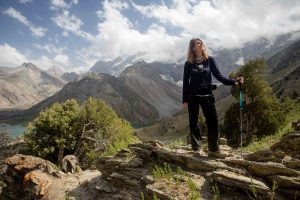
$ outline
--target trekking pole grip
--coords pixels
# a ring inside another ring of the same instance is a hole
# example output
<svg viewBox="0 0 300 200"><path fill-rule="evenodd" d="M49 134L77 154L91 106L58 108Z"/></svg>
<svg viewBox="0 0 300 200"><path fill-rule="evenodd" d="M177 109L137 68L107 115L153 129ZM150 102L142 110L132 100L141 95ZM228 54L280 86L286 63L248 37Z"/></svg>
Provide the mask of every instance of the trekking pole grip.
<svg viewBox="0 0 300 200"><path fill-rule="evenodd" d="M242 83L240 81L238 83L240 88L240 92L242 89ZM239 76L239 78L242 77L242 74L239 74L238 78Z"/></svg>

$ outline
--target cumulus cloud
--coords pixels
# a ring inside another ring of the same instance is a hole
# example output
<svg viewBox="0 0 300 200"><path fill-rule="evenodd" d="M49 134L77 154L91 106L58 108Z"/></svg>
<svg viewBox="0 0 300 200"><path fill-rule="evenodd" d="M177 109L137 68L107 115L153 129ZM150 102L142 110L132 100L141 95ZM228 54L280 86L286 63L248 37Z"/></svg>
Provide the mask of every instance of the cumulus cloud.
<svg viewBox="0 0 300 200"><path fill-rule="evenodd" d="M47 48L54 53L51 57L49 57L45 55L40 56L37 58L33 58L25 55L20 52L15 48L6 43L2 45L0 45L0 66L7 67L17 67L21 65L22 63L26 62L30 62L34 64L38 67L45 70L53 66L60 66L66 68L70 67L70 64L68 55L61 53L60 54L61 50L58 48L54 50L52 49L55 47L48 46L46 45L41 47L46 48Z"/></svg>
<svg viewBox="0 0 300 200"><path fill-rule="evenodd" d="M50 9L53 10L65 9L69 9L72 5L72 4L76 5L80 2L77 0L70 0L69 3L68 3L63 0L51 0L50 3Z"/></svg>
<svg viewBox="0 0 300 200"><path fill-rule="evenodd" d="M46 28L42 27L37 27L34 25L29 21L28 21L26 17L24 16L18 11L11 7L9 7L9 8L3 11L3 14L7 15L17 20L30 29L33 35L39 37L43 37L45 34L47 30Z"/></svg>
<svg viewBox="0 0 300 200"><path fill-rule="evenodd" d="M151 61L156 60L164 62L175 61L185 57L189 40L194 37L199 37L204 40L209 49L226 48L236 48L241 47L247 42L256 40L261 37L265 37L271 40L275 39L279 35L300 30L300 2L295 0L287 2L276 0L269 0L263 1L255 0L248 2L236 0L227 1L223 0L202 1L190 0L173 0L169 6L163 2L160 4L140 5L131 1L127 2L115 0L113 1L106 0L102 2L102 9L95 12L99 19L97 35L90 37L90 45L81 49L77 54L79 59L84 62L82 66L91 66L98 60L109 60L121 56L136 54L143 51L145 61ZM146 17L150 19L152 23L145 32L141 32L135 27L137 23L129 20L124 14L129 9L133 9L141 14L141 18ZM170 29L166 30L166 26L180 31L175 34Z"/></svg>
<svg viewBox="0 0 300 200"><path fill-rule="evenodd" d="M5 43L6 44L0 45L0 66L7 67L15 67L20 66L23 62L27 62L28 61L27 58L16 49Z"/></svg>
<svg viewBox="0 0 300 200"><path fill-rule="evenodd" d="M65 10L64 9L63 13L56 16L52 18L52 20L56 25L64 30L63 34L64 36L68 36L68 32L71 32L78 36L79 36L87 40L91 40L93 36L90 34L80 29L83 24L83 23L79 18L74 15L70 15L69 11Z"/></svg>
<svg viewBox="0 0 300 200"><path fill-rule="evenodd" d="M45 45L34 43L33 46L39 49L44 50L51 54L61 54L67 49L64 47L56 47L55 45L51 44L43 44Z"/></svg>
<svg viewBox="0 0 300 200"><path fill-rule="evenodd" d="M33 0L20 0L18 1L22 4L25 4L31 2L33 2Z"/></svg>
<svg viewBox="0 0 300 200"><path fill-rule="evenodd" d="M223 47L227 48L240 47L245 43L259 38L260 37L265 37L272 40L279 35L299 30L300 28L300 17L296 17L300 11L300 2L296 0L289 1L269 0L263 1L255 0L246 2L238 0L233 0L227 1L223 0L199 1L174 0L170 7L164 4L158 5L151 5L143 6L132 2L133 7L142 14L150 18L158 20L162 24L166 24L183 29L183 32L196 36L201 37L214 48Z"/></svg>
<svg viewBox="0 0 300 200"><path fill-rule="evenodd" d="M156 60L164 62L173 61L185 55L186 47L187 43L191 36L190 34L172 35L168 34L164 27L155 23L150 26L147 31L143 33L137 30L132 22L121 13L130 7L127 3L119 1L103 1L103 10L97 12L98 17L102 19L98 24L98 34L92 38L90 46L81 49L78 53L78 57L85 62L83 66L92 66L98 59L107 60L112 59L118 56L124 56L136 54L143 51L144 59L149 62Z"/></svg>
<svg viewBox="0 0 300 200"><path fill-rule="evenodd" d="M59 66L65 68L71 67L70 66L69 62L69 58L67 55L61 54L59 54L54 56L49 57L45 55L39 56L41 57L29 59L29 61L36 65L38 67L44 70L46 70L52 67L53 66Z"/></svg>
<svg viewBox="0 0 300 200"><path fill-rule="evenodd" d="M56 8L66 8L68 5L63 1L65 0L52 0L50 1L52 6Z"/></svg>
<svg viewBox="0 0 300 200"><path fill-rule="evenodd" d="M60 66L64 66L68 64L69 60L69 57L68 56L63 54L58 54L60 55L56 55L54 58L54 61L60 65Z"/></svg>

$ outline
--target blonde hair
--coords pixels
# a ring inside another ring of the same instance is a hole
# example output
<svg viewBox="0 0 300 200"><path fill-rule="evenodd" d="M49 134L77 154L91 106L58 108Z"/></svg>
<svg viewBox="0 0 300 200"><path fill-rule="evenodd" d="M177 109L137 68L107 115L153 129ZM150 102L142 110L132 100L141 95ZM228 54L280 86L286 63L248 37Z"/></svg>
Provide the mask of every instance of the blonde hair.
<svg viewBox="0 0 300 200"><path fill-rule="evenodd" d="M189 45L187 56L187 60L191 63L195 63L196 56L194 50L193 50L195 46L195 42L198 41L200 41L202 44L204 48L202 52L202 55L206 61L208 58L208 54L206 50L206 48L202 40L198 38L194 38L190 40Z"/></svg>

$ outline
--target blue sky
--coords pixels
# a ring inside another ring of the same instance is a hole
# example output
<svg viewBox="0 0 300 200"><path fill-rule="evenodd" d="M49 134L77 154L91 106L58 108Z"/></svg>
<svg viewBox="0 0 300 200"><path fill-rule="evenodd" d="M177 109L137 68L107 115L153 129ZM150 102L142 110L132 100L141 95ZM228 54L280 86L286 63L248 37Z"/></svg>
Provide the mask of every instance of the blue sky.
<svg viewBox="0 0 300 200"><path fill-rule="evenodd" d="M60 66L69 71L87 70L98 60L108 60L144 52L145 60L151 61L156 60L170 62L185 57L188 43L193 36L203 38L209 49L222 48L233 48L240 47L245 43L263 37L273 40L280 34L293 33L293 38L298 38L300 29L300 0L267 0L263 1L257 0L246 1L240 0L158 0L154 1L128 0L124 1L110 0L0 0L0 66L15 67L19 66L24 62L32 62L42 69L46 69L52 66Z"/></svg>

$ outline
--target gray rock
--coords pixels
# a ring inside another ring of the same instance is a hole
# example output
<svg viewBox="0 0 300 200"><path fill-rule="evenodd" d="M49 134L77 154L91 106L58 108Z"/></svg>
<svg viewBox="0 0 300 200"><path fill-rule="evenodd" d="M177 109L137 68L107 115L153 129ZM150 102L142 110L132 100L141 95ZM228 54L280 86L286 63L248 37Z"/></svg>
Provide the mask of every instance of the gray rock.
<svg viewBox="0 0 300 200"><path fill-rule="evenodd" d="M275 181L279 188L296 189L300 190L300 177L291 177L279 175L275 175L273 176L269 176L268 178L270 181L271 182Z"/></svg>
<svg viewBox="0 0 300 200"><path fill-rule="evenodd" d="M212 173L212 177L215 181L228 186L242 188L242 189L251 190L251 188L253 188L259 193L263 194L267 194L270 192L270 188L264 183L255 179L237 174L232 172L224 171L215 171Z"/></svg>
<svg viewBox="0 0 300 200"><path fill-rule="evenodd" d="M253 162L248 168L250 172L251 173L258 176L264 177L272 175L278 175L295 176L300 176L300 172L292 169L290 169L281 164L277 163L270 162L266 163Z"/></svg>
<svg viewBox="0 0 300 200"><path fill-rule="evenodd" d="M274 161L278 161L278 159L274 156L272 151L268 149L263 149L265 150L260 150L256 152L249 154L246 156L245 155L245 159L252 161L263 162Z"/></svg>

